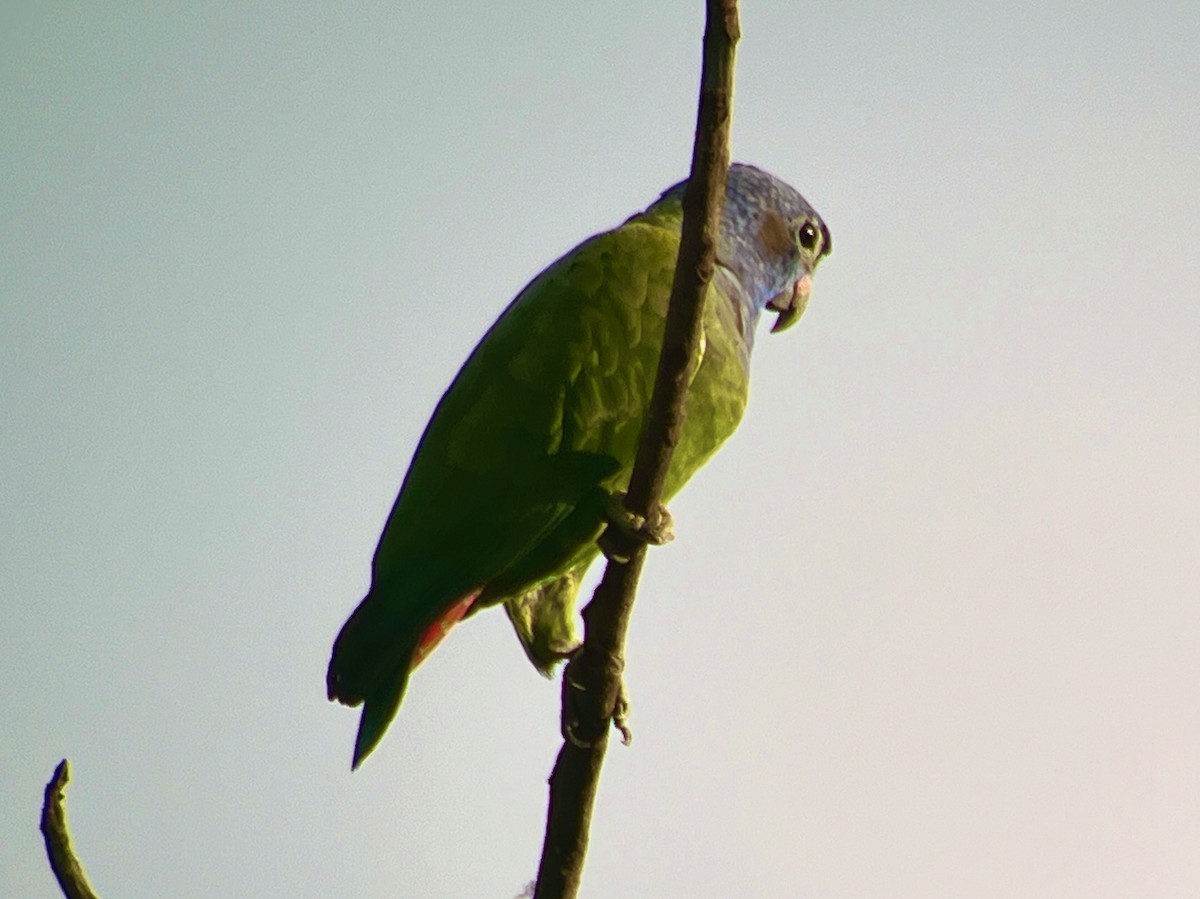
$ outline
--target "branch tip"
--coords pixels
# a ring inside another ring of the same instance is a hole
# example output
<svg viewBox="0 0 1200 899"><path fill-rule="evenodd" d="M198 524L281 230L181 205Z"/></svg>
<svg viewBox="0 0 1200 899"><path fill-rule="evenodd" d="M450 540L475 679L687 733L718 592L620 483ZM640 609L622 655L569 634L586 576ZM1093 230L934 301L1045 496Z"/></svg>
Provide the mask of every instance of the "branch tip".
<svg viewBox="0 0 1200 899"><path fill-rule="evenodd" d="M40 824L51 869L66 899L98 899L87 880L81 864L72 849L65 808L65 789L69 781L69 769L68 760L64 758L58 763L44 791L44 801Z"/></svg>

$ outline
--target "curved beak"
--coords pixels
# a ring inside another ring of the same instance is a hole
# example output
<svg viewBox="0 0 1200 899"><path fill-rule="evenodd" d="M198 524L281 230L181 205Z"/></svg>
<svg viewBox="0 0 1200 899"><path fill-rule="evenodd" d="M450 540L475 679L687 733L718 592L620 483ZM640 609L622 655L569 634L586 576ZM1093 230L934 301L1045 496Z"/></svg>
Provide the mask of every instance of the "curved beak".
<svg viewBox="0 0 1200 899"><path fill-rule="evenodd" d="M766 307L778 313L777 317L771 329L771 333L778 333L790 327L802 314L806 308L812 287L811 273L806 272L795 281L790 290L786 290L768 301Z"/></svg>

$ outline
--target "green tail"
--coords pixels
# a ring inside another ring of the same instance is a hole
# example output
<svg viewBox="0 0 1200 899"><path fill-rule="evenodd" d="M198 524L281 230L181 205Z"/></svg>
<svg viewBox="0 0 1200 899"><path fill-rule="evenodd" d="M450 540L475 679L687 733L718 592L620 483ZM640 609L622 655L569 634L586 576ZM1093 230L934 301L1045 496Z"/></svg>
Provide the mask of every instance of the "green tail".
<svg viewBox="0 0 1200 899"><path fill-rule="evenodd" d="M355 744L352 767L355 771L378 744L395 717L404 694L408 678L408 670L404 669L398 684L391 689L382 691L367 697L364 703Z"/></svg>
<svg viewBox="0 0 1200 899"><path fill-rule="evenodd" d="M344 625L334 645L327 673L327 697L349 706L363 705L352 765L355 770L379 742L396 714L405 691L410 671L410 663L419 638L427 625L422 619L406 615L391 602L372 591L363 600Z"/></svg>

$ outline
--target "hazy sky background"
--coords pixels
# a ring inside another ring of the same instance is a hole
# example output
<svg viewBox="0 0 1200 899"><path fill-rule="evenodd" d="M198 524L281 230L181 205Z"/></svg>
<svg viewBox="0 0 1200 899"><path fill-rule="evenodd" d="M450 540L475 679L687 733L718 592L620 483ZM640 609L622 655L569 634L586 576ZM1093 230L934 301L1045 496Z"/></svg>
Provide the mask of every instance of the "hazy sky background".
<svg viewBox="0 0 1200 899"><path fill-rule="evenodd" d="M68 804L77 847L101 895L136 897L293 896L513 897L535 873L557 731L558 689L529 668L502 613L483 614L457 630L417 674L389 737L356 775L348 771L357 713L325 702L323 677L333 635L366 588L376 538L428 414L473 343L525 282L568 247L645 206L689 168L702 19L702 3L70 4L16 0L0 13L0 896L56 897L36 826L42 788L61 756L74 765ZM819 3L745 2L734 115L733 154L793 182L827 219L835 242L799 327L757 343L751 408L739 433L673 504L679 538L649 558L628 649L635 745L608 755L584 885L586 897L1192 897L1200 895L1200 104L1200 4L1178 3Z"/></svg>

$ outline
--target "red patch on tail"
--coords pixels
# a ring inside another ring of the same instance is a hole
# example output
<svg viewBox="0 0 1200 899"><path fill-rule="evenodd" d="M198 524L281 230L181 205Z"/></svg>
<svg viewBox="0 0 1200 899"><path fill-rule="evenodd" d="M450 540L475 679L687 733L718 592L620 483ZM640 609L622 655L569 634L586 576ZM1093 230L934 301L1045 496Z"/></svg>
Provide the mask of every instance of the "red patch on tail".
<svg viewBox="0 0 1200 899"><path fill-rule="evenodd" d="M454 625L458 623L469 610L479 593L475 592L468 595L454 604L445 612L422 634L412 655L410 663L410 671L414 669L433 651Z"/></svg>

